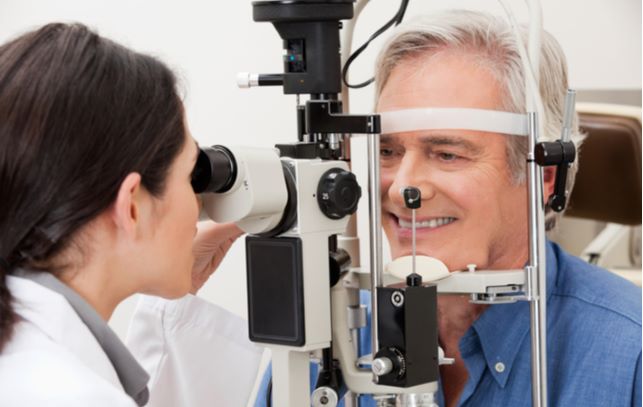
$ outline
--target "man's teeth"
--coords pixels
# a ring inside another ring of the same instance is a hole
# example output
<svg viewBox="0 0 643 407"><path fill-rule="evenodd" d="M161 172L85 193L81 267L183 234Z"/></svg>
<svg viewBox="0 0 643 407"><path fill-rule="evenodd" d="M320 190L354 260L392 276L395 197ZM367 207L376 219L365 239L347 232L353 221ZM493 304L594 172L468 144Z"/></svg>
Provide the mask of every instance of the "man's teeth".
<svg viewBox="0 0 643 407"><path fill-rule="evenodd" d="M422 221L416 221L416 229L425 228L434 228L448 224L454 222L457 218L449 217L444 217L442 218L436 218L428 220ZM401 228L408 228L408 229L412 228L412 222L408 221L398 218L398 223Z"/></svg>

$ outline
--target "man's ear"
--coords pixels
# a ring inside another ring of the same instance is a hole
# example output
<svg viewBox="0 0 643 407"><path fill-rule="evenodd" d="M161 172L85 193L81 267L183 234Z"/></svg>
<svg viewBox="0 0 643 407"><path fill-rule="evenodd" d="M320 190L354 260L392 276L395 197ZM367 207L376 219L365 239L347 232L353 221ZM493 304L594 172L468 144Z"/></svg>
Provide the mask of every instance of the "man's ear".
<svg viewBox="0 0 643 407"><path fill-rule="evenodd" d="M543 185L544 199L546 203L549 198L554 192L555 183L556 175L556 166L548 166L543 168Z"/></svg>
<svg viewBox="0 0 643 407"><path fill-rule="evenodd" d="M124 233L129 236L134 237L137 232L137 227L140 222L140 204L139 200L141 191L141 176L137 173L129 173L120 186L115 203L113 208L112 217L117 227Z"/></svg>

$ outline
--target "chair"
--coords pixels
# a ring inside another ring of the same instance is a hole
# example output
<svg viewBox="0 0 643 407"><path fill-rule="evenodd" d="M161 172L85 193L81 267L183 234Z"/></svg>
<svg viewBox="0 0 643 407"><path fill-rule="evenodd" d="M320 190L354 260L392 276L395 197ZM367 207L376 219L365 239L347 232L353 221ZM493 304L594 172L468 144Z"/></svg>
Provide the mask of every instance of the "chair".
<svg viewBox="0 0 643 407"><path fill-rule="evenodd" d="M597 236L578 254L589 262L604 267L641 286L641 215L642 211L641 176L641 108L631 106L579 103L576 107L579 114L580 126L586 137L578 153L579 168L565 217L588 219L606 224ZM566 239L579 239L578 234L575 238L571 232Z"/></svg>

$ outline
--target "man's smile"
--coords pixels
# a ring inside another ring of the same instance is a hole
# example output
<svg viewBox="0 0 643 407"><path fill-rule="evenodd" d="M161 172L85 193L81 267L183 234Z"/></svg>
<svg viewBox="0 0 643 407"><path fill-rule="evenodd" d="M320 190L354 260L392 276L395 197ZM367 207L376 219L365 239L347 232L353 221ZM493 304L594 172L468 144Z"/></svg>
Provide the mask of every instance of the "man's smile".
<svg viewBox="0 0 643 407"><path fill-rule="evenodd" d="M438 232L444 229L458 221L458 218L451 216L424 216L416 218L416 234L420 237L425 234ZM393 213L387 213L388 221L394 228L399 238L410 238L412 234L412 221L410 217L406 216L399 216Z"/></svg>

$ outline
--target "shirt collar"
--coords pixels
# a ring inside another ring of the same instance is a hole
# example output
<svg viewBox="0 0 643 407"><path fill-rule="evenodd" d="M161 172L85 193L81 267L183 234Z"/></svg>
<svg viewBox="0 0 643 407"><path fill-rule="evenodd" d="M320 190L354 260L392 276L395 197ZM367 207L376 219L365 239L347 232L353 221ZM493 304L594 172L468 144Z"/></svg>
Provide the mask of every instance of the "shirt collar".
<svg viewBox="0 0 643 407"><path fill-rule="evenodd" d="M500 387L504 388L509 377L515 360L522 343L530 332L530 305L528 301L519 301L515 303L491 305L474 323L460 341L461 354L465 360L471 352L471 343L477 337L489 371ZM557 271L558 266L553 244L547 240L546 249L546 293L548 301L556 285Z"/></svg>
<svg viewBox="0 0 643 407"><path fill-rule="evenodd" d="M136 401L139 406L145 405L149 398L149 392L146 386L150 376L138 363L122 342L94 309L76 292L56 278L53 274L45 272L37 272L20 269L12 271L13 276L27 279L62 295L67 301L90 331L112 364L120 382L125 392Z"/></svg>

